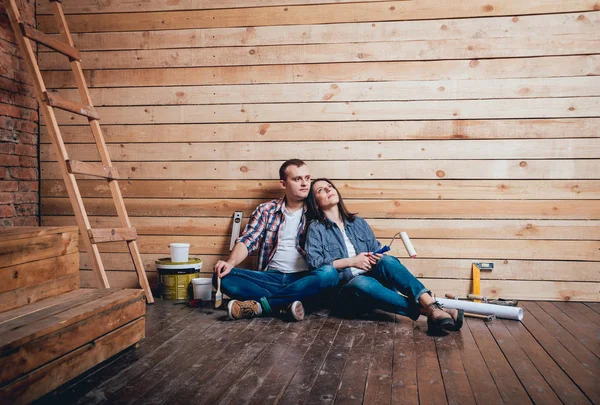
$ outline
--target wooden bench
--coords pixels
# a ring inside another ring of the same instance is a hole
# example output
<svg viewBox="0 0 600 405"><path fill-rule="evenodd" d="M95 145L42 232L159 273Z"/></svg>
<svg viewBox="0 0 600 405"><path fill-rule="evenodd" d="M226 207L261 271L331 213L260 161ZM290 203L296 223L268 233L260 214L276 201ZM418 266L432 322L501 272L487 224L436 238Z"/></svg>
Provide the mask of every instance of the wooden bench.
<svg viewBox="0 0 600 405"><path fill-rule="evenodd" d="M79 289L79 276L78 229L74 227L32 228L0 228L0 403L29 403L119 352L135 344L144 337L145 325L145 304L143 291L139 289Z"/></svg>

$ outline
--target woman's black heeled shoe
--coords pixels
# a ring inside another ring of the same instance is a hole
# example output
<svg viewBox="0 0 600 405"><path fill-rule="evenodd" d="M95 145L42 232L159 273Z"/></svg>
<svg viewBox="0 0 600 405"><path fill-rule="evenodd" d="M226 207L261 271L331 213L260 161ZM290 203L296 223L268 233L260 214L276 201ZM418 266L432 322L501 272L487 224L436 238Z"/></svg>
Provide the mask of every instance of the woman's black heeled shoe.
<svg viewBox="0 0 600 405"><path fill-rule="evenodd" d="M427 306L425 310L426 312L428 328L428 334L436 336L441 335L445 335L449 331L457 330L454 319L449 313L442 309L442 305L436 301Z"/></svg>
<svg viewBox="0 0 600 405"><path fill-rule="evenodd" d="M442 310L451 315L451 316L454 321L454 327L450 330L454 331L457 331L461 329L463 325L464 321L464 310L460 309L444 308Z"/></svg>

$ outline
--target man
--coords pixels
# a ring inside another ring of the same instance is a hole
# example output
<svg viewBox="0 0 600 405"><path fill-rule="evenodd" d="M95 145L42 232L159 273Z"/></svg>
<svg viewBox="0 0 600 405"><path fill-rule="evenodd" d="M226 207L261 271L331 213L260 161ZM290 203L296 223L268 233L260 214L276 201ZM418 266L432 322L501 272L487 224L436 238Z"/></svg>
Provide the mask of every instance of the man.
<svg viewBox="0 0 600 405"><path fill-rule="evenodd" d="M228 306L228 314L231 319L250 318L261 315L269 315L286 310L297 322L304 318L303 300L314 298L324 290L335 287L338 282L338 271L331 266L326 266L310 271L304 257L304 252L300 245L306 226L306 207L304 201L309 192L311 176L308 168L304 162L298 159L292 159L283 163L279 170L280 184L285 193L284 197L259 205L253 213L244 231L226 261L218 261L214 267L213 285L217 285L217 278L221 278L221 289L232 298ZM251 254L258 250L258 271L242 269L235 267Z"/></svg>

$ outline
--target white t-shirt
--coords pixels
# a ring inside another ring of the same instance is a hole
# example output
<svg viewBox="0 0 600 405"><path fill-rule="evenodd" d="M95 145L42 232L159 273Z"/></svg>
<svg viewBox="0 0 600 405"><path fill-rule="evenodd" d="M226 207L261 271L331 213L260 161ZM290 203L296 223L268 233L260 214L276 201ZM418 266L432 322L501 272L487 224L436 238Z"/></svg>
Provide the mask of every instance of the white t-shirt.
<svg viewBox="0 0 600 405"><path fill-rule="evenodd" d="M356 251L350 240L346 234L344 229L341 230L344 240L348 253L348 258L352 258L356 256ZM353 267L351 267L352 275L355 276L366 272L363 270Z"/></svg>
<svg viewBox="0 0 600 405"><path fill-rule="evenodd" d="M291 214L284 205L283 210L285 217L279 229L278 246L274 255L267 268L269 270L276 270L285 273L295 273L309 270L305 259L296 248L296 242L298 229L303 213L303 209L299 209Z"/></svg>

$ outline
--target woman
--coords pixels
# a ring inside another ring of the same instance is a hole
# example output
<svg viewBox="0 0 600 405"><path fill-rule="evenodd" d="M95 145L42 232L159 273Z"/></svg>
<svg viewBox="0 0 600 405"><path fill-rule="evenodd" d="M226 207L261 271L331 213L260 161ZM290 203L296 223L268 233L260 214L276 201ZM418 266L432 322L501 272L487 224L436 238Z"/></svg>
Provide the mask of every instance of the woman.
<svg viewBox="0 0 600 405"><path fill-rule="evenodd" d="M464 313L462 310L444 309L433 298L430 291L418 280L395 257L372 253L379 249L381 245L376 239L370 227L363 218L348 212L341 196L331 181L324 178L313 180L307 200L309 227L306 234L305 248L310 268L318 268L324 265L332 265L339 271L342 306L351 310L367 310L378 309L406 316L415 320L422 314L428 317L428 331L432 334L442 334L450 330L459 330L462 326Z"/></svg>

